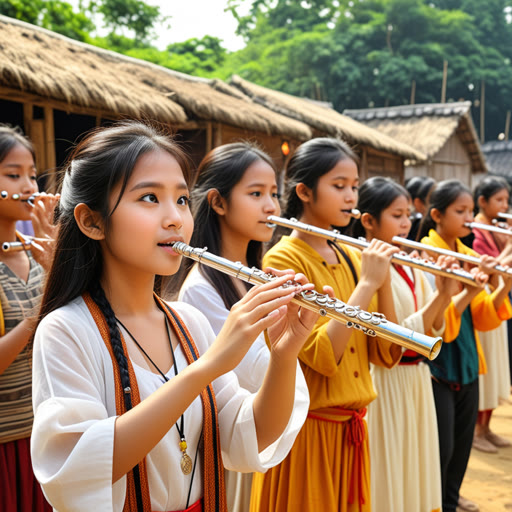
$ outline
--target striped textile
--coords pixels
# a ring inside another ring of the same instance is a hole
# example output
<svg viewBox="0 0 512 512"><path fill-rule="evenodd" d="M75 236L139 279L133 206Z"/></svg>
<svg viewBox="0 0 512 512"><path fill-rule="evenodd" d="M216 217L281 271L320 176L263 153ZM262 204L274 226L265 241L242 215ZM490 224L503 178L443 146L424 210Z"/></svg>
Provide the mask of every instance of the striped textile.
<svg viewBox="0 0 512 512"><path fill-rule="evenodd" d="M33 420L32 399L32 342L29 342L12 363L0 376L0 444L28 437L31 433ZM15 327L26 317L37 313L41 297L43 272L42 268L33 258L28 251L30 269L27 282L21 279L4 263L0 262L0 301L3 312L5 325L6 334Z"/></svg>

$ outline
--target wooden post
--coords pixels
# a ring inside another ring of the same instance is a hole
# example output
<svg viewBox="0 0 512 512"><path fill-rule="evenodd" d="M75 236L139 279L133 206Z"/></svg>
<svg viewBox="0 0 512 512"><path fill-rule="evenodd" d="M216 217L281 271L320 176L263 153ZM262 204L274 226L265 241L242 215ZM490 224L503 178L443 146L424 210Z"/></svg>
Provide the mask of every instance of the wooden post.
<svg viewBox="0 0 512 512"><path fill-rule="evenodd" d="M415 98L416 84L415 80L412 80L411 89L410 103L411 105L415 103Z"/></svg>
<svg viewBox="0 0 512 512"><path fill-rule="evenodd" d="M480 110L480 142L483 144L485 141L485 82L483 79L481 82L481 87Z"/></svg>
<svg viewBox="0 0 512 512"><path fill-rule="evenodd" d="M24 122L23 130L26 136L31 137L33 113L33 104L29 103L23 103L23 124Z"/></svg>
<svg viewBox="0 0 512 512"><path fill-rule="evenodd" d="M504 133L505 137L505 141L509 139L509 134L511 115L511 111L509 110L508 109L506 114L505 129Z"/></svg>
<svg viewBox="0 0 512 512"><path fill-rule="evenodd" d="M56 163L55 136L53 110L53 108L49 106L44 106L44 133L46 149L46 166L45 170L48 174L47 185L47 190L50 192L55 193L57 188Z"/></svg>
<svg viewBox="0 0 512 512"><path fill-rule="evenodd" d="M206 146L205 150L206 150L205 154L209 153L212 148L212 134L213 130L211 121L208 121L206 125Z"/></svg>
<svg viewBox="0 0 512 512"><path fill-rule="evenodd" d="M443 64L443 71L442 84L441 99L441 103L445 103L446 101L446 97L447 77L448 61L444 59Z"/></svg>

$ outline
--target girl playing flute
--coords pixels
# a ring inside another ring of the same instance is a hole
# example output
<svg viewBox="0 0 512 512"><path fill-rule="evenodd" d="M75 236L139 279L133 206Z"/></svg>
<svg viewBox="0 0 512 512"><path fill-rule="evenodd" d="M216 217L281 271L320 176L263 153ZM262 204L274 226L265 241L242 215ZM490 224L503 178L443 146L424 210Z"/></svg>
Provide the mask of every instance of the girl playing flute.
<svg viewBox="0 0 512 512"><path fill-rule="evenodd" d="M507 326L503 321L497 329L479 334L482 339L482 346L487 366L487 373L479 376L479 410L473 444L473 448L483 451L493 453L497 452L499 447L506 447L511 445L509 440L490 430L490 423L493 411L498 405L500 399L508 399L510 391L509 345ZM475 222L492 225L492 221L497 218L499 213L507 213L509 205L509 186L504 178L494 176L485 177L474 189L474 199L478 212L475 218ZM510 255L512 247L512 236L493 232L477 228L473 228L474 239L473 248L478 254L486 254L503 259Z"/></svg>
<svg viewBox="0 0 512 512"><path fill-rule="evenodd" d="M371 509L367 433L364 417L367 405L376 397L369 370L369 362L391 368L401 357L401 347L376 338L370 339L360 331L352 331L324 317L318 320L299 356L310 394L310 412L290 453L283 462L265 473L254 475L251 502L251 512L276 511L367 511ZM375 239L363 253L346 246L329 244L325 239L293 230L290 236L284 236L264 257L264 264L277 268L292 268L305 274L318 288L328 284L333 287L335 296L349 304L384 313L392 322L395 318L389 276L390 259L398 249ZM326 229L336 226L347 226L351 218L350 212L356 205L359 182L356 156L346 144L336 139L318 138L302 144L290 159L286 169L286 216Z"/></svg>
<svg viewBox="0 0 512 512"><path fill-rule="evenodd" d="M33 421L32 400L32 341L43 284L43 266L47 258L43 252L34 247L34 251L0 252L0 510L26 512L51 510L33 474L30 455L30 439ZM0 125L0 189L10 196L17 194L22 198L28 198L38 190L36 178L35 153L32 143L17 129ZM43 209L39 203L33 208L25 201L0 200L0 243L13 241L17 238L16 221L44 220L40 216ZM46 202L45 208L52 208L50 202Z"/></svg>
<svg viewBox="0 0 512 512"><path fill-rule="evenodd" d="M498 263L493 257L484 255L481 259L481 269L491 274L489 283L493 289L492 293L473 287L465 286L461 292L453 297L445 313L446 324L443 347L438 357L430 364L439 435L442 483L443 512L455 512L456 508L475 511L476 504L458 495L468 463L478 410L478 375L486 372L486 365L477 330L484 331L496 329L502 321L510 318L512 311L507 296L512 285L512 278L500 279L491 269ZM437 184L430 195L428 211L420 228L421 243L471 255L477 254L461 242L460 238L469 235L470 229L464 225L473 220L474 203L470 190L457 180L445 180Z"/></svg>
<svg viewBox="0 0 512 512"><path fill-rule="evenodd" d="M197 179L191 195L191 201L195 227L191 242L193 247L208 247L208 251L245 265L261 268L262 243L270 240L273 232L266 222L267 216L279 214L280 210L275 168L272 159L257 147L247 142L238 142L217 147L207 154L199 165ZM217 270L186 259L182 264L180 282L186 277L180 289L179 299L193 305L203 312L216 334L220 332L232 306L246 294L250 286ZM260 334L234 371L241 387L255 393L261 386L269 364L270 354L263 334ZM226 471L226 485L228 508L231 512L246 512L249 508L252 474ZM302 372L297 364L296 394L293 412L289 422L291 430L298 431L305 420L309 403L309 396Z"/></svg>
<svg viewBox="0 0 512 512"><path fill-rule="evenodd" d="M371 369L374 385L378 392L378 398L368 406L368 423L371 469L372 512L432 512L441 510L441 482L439 452L431 448L438 445L437 423L429 368L424 358L411 350L406 350L398 366L389 369L372 365ZM395 311L399 323L416 331L442 336L444 329L444 310L448 307L452 295L459 291L459 284L453 279L436 276L436 291L433 291L425 274L420 270L393 263L391 267L391 281ZM364 236L368 241L376 238L391 244L394 236L407 237L411 224L410 215L411 201L407 190L389 178L375 177L365 181L359 191L358 207L362 217L354 223L350 235L356 237ZM437 262L442 268L456 262L453 258L440 256Z"/></svg>
<svg viewBox="0 0 512 512"><path fill-rule="evenodd" d="M172 248L172 242L190 240L194 223L189 209L189 166L183 153L173 141L140 122L126 122L93 132L75 148L65 171L59 208L59 229L55 256L44 294L34 348L34 402L35 416L32 449L34 471L52 505L58 510L97 511L226 511L222 464L243 471L263 470L280 461L295 436L285 431L293 406L297 355L317 316L289 304L301 285L281 286L290 279L305 282L305 278L289 270L270 282L253 288L233 307L216 339L206 319L195 307L177 302L169 304L154 294L157 277L176 273L182 259ZM254 395L240 388L235 375L229 371L238 365L260 332L267 329L271 347L269 364L262 387ZM277 441L281 450L265 450Z"/></svg>

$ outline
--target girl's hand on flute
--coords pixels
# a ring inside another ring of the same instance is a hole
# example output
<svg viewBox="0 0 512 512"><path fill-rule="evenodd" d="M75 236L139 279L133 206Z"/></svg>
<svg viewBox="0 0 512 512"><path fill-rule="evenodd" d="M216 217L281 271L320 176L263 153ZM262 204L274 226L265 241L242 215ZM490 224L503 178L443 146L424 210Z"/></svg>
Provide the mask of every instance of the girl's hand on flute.
<svg viewBox="0 0 512 512"><path fill-rule="evenodd" d="M278 323L287 315L288 310L287 306L297 293L303 290L301 284L294 284L290 286L283 286L289 281L295 279L295 273L291 271L264 284L255 286L248 291L242 299L233 305L227 318L222 328L214 342L209 349L200 359L206 364L213 365L215 374L219 376L236 367L243 358L254 341L260 333ZM302 317L305 323L307 317Z"/></svg>
<svg viewBox="0 0 512 512"><path fill-rule="evenodd" d="M391 259L393 255L400 252L399 248L382 241L374 238L370 242L369 246L362 251L362 264L360 281L364 280L377 290L384 284L388 276Z"/></svg>
<svg viewBox="0 0 512 512"><path fill-rule="evenodd" d="M440 275L436 274L435 279L436 289L441 293L450 297L459 293L462 289L462 284L461 282L446 275ZM440 255L435 263L444 270L459 270L460 266L456 258L452 256Z"/></svg>
<svg viewBox="0 0 512 512"><path fill-rule="evenodd" d="M57 228L54 222L55 209L61 194L48 194L43 192L34 199L34 208L32 209L31 218L34 231L34 235L38 238L42 238L55 239L57 234Z"/></svg>
<svg viewBox="0 0 512 512"><path fill-rule="evenodd" d="M267 329L267 333L270 341L272 355L280 358L289 357L295 360L302 347L319 316L317 313L292 302L287 305L286 314L281 317L278 321ZM300 273L293 276L292 280L302 285L302 290L312 290L315 286L308 281L304 274ZM276 275L290 275L288 270L282 271L268 267L263 270Z"/></svg>
<svg viewBox="0 0 512 512"><path fill-rule="evenodd" d="M481 270L480 267L474 267L470 268L470 265L465 263L464 265L464 269L470 272L474 276L476 284L482 289L487 283L489 279L489 274ZM471 286L471 288L477 288L479 287ZM469 286L468 284L463 286Z"/></svg>

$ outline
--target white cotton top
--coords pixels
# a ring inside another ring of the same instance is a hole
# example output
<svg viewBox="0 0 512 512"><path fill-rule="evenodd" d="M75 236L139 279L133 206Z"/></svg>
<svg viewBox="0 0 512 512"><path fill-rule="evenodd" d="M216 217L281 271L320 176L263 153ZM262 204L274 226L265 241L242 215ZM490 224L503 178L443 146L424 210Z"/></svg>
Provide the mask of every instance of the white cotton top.
<svg viewBox="0 0 512 512"><path fill-rule="evenodd" d="M203 275L199 269L197 262L191 269L179 292L179 300L192 305L201 311L207 318L215 334L218 335L229 313L221 297L215 288ZM239 365L233 370L237 376L241 387L255 393L260 387L269 363L269 352L263 333L254 342Z"/></svg>
<svg viewBox="0 0 512 512"><path fill-rule="evenodd" d="M33 359L33 401L35 417L31 442L33 468L46 496L56 511L121 511L125 502L126 475L112 485L114 426L116 418L114 378L111 358L85 302L79 297L67 305L47 315L40 324L35 335ZM252 405L255 396L240 387L234 373L230 372L213 381L219 415L219 427L223 461L226 468L244 472L258 471L263 472L282 461L289 451L302 424L290 423L281 437L259 454ZM181 454L177 429L173 426L146 458L152 509L163 511L185 509L191 475L184 475L180 468ZM200 354L205 352L214 339L214 334L206 318L197 310L189 305L177 302L170 304L187 326ZM184 413L184 426L189 455L194 460L202 423L202 403L198 396ZM163 384L162 377L133 363L142 401ZM191 494L190 505L203 496L202 475L202 457L199 453ZM178 368L183 369L187 364L184 354L179 346L175 353ZM170 379L175 378L172 366L166 375ZM307 413L307 407L299 405L303 418Z"/></svg>
<svg viewBox="0 0 512 512"><path fill-rule="evenodd" d="M215 288L203 275L199 270L197 262L191 269L180 290L179 300L194 306L202 312L209 322L215 334L218 335L229 313L221 297ZM262 332L256 339L240 363L233 371L237 376L240 386L252 393L256 393L261 386L270 360L270 353L266 344L264 335ZM288 427L293 428L292 423L299 431L306 418L309 405L309 394L307 384L299 364L297 363L294 409Z"/></svg>

